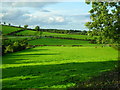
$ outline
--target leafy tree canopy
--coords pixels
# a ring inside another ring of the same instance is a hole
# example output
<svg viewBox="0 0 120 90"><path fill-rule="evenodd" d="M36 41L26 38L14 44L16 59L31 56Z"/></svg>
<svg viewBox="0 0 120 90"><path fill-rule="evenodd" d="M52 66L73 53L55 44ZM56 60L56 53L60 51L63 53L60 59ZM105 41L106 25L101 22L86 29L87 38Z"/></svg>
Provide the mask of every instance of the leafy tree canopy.
<svg viewBox="0 0 120 90"><path fill-rule="evenodd" d="M24 28L27 29L28 25L24 25Z"/></svg>
<svg viewBox="0 0 120 90"><path fill-rule="evenodd" d="M90 31L91 29L93 34L94 33L95 33L100 36L100 39L98 39L102 41L99 43L119 43L120 41L120 2L87 2L85 3L90 4L92 5L92 9L88 12L92 15L90 17L92 21L91 22L87 22L86 25Z"/></svg>
<svg viewBox="0 0 120 90"><path fill-rule="evenodd" d="M36 31L39 31L40 29L39 25L38 27L37 25L35 28Z"/></svg>

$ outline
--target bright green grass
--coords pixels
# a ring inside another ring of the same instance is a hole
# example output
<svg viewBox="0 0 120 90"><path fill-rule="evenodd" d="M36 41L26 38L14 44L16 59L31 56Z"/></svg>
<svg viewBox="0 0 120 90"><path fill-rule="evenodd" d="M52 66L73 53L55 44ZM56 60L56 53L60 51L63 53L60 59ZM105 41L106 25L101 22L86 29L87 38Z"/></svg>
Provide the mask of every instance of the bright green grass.
<svg viewBox="0 0 120 90"><path fill-rule="evenodd" d="M0 27L2 27L2 33L4 34L8 34L15 31L21 30L21 28L19 28L8 26L1 26L0 24Z"/></svg>
<svg viewBox="0 0 120 90"><path fill-rule="evenodd" d="M24 30L26 31L22 31L18 33L15 34L18 35L27 35L25 36L30 35L38 35L38 32L36 31L28 30Z"/></svg>
<svg viewBox="0 0 120 90"><path fill-rule="evenodd" d="M86 45L90 44L89 41L73 40L60 39L52 38L40 38L42 39L38 39L30 41L29 42L30 45Z"/></svg>
<svg viewBox="0 0 120 90"><path fill-rule="evenodd" d="M53 33L47 32L43 32L42 36L48 36L61 37L69 38L82 39L95 39L93 38L98 36L91 37L87 35L79 35L65 34ZM39 34L35 31L25 30L26 31L22 31L18 33L15 34L17 35L35 35Z"/></svg>
<svg viewBox="0 0 120 90"><path fill-rule="evenodd" d="M87 35L79 35L67 34L63 34L55 33L43 32L43 36L48 36L61 37L69 38L82 39L95 39L93 38L98 36L91 37Z"/></svg>
<svg viewBox="0 0 120 90"><path fill-rule="evenodd" d="M2 78L3 82L3 88L66 88L74 86L77 83L81 81L87 80L94 76L98 75L103 72L108 71L114 68L114 67L117 63L117 60L118 52L112 48L108 47L101 48L85 47L55 47L47 46L45 47L38 47L31 49L26 50L14 53L8 54L4 56L3 57L3 63L2 67L3 69L2 74L3 74Z"/></svg>
<svg viewBox="0 0 120 90"><path fill-rule="evenodd" d="M26 39L31 39L32 37L20 36L4 36L13 41L16 41Z"/></svg>

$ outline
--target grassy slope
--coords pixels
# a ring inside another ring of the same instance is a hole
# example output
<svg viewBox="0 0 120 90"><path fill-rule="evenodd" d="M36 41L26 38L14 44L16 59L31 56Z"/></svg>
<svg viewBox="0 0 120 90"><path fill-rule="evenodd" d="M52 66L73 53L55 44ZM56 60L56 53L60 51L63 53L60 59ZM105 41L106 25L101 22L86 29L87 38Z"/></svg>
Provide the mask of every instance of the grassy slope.
<svg viewBox="0 0 120 90"><path fill-rule="evenodd" d="M42 39L38 39L30 41L29 42L30 45L89 45L90 44L89 41L73 40L60 39L52 38L40 38Z"/></svg>
<svg viewBox="0 0 120 90"><path fill-rule="evenodd" d="M70 38L83 39L93 39L95 37L91 37L87 35L77 35L67 34L63 34L55 33L43 32L43 36L48 36L61 37Z"/></svg>
<svg viewBox="0 0 120 90"><path fill-rule="evenodd" d="M20 36L4 36L7 38L13 41L22 40L27 38L28 39L32 38L32 37Z"/></svg>
<svg viewBox="0 0 120 90"><path fill-rule="evenodd" d="M48 46L50 47L38 47L31 49L26 50L14 53L8 54L4 56L3 57L3 67L2 65L3 71L3 87L10 88L42 88L44 87L49 88L47 87L56 88L64 88L71 87L75 85L79 82L82 81L89 79L93 76L95 76L101 73L109 70L113 68L117 62L116 62L118 54L118 52L112 48L108 47L101 48L85 47L52 47Z"/></svg>
<svg viewBox="0 0 120 90"><path fill-rule="evenodd" d="M92 39L95 37L91 37L86 35L76 35L66 34L52 33L47 32L43 32L43 36L48 36L61 37L70 38L83 39ZM18 30L21 30L21 28L17 28L9 26L2 26L2 32L3 34L7 34ZM35 35L39 34L35 31L27 30L23 31L22 31L18 33L15 34L17 35ZM0 26L1 28L1 24Z"/></svg>
<svg viewBox="0 0 120 90"><path fill-rule="evenodd" d="M15 34L18 35L27 35L25 36L30 35L35 35L39 34L35 31L29 30L24 30L26 31L22 31L18 33Z"/></svg>
<svg viewBox="0 0 120 90"><path fill-rule="evenodd" d="M43 32L42 36L48 36L61 37L70 38L83 39L93 39L95 37L91 37L87 35L77 35L65 34L53 33L47 32ZM15 34L18 35L36 35L38 33L35 31L26 30L18 33ZM97 37L97 36L96 35L96 37Z"/></svg>
<svg viewBox="0 0 120 90"><path fill-rule="evenodd" d="M3 34L7 34L15 31L21 30L21 28L19 28L8 26L1 26L0 24L0 27L2 27L2 32Z"/></svg>

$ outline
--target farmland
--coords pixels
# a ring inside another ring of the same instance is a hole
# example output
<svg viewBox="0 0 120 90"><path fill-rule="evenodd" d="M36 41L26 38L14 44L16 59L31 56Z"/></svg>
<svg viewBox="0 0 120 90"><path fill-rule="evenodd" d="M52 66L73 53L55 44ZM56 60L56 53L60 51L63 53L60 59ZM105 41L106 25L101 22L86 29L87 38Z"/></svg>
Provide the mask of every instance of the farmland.
<svg viewBox="0 0 120 90"><path fill-rule="evenodd" d="M40 38L42 39L38 39L30 41L29 42L30 45L83 45L90 44L89 41L85 41L75 40L69 40L63 39L49 38Z"/></svg>
<svg viewBox="0 0 120 90"><path fill-rule="evenodd" d="M67 34L53 33L47 32L43 32L42 36L47 36L60 37L69 38L82 39L95 39L93 38L98 36L96 36L92 37L87 35L77 35ZM37 35L37 32L35 31L26 30L18 33L15 34L18 35L26 35L24 36L29 35Z"/></svg>
<svg viewBox="0 0 120 90"><path fill-rule="evenodd" d="M95 38L87 35L64 34L47 32L43 32L42 37L37 38L39 37L36 31L28 30L21 31L16 33L12 35L5 35L7 34L21 29L22 28L13 29L13 27L8 26L4 26L4 29L2 30L3 36L3 40L9 40L14 41L10 48L7 47L10 47L8 46L3 46L8 49L4 51L9 50L7 51L9 52L2 56L2 86L4 88L66 88L64 89L70 88L77 85L81 82L83 82L90 79L95 76L98 76L105 72L109 71L114 70L117 64L118 55L118 51L113 48L106 45L100 44L91 43L89 42ZM10 52L10 50L17 48L21 48L20 45L22 46L28 47L26 43L31 46L28 46L30 47L16 52ZM22 40L23 40L26 39L25 43L22 43ZM81 39L79 40L73 40L75 39ZM21 40L21 42L16 42L20 40ZM71 39L66 39L68 38L73 38ZM24 35L25 36L20 36L20 35ZM46 37L46 36L50 36L51 37ZM97 37L99 36L94 36Z"/></svg>
<svg viewBox="0 0 120 90"><path fill-rule="evenodd" d="M5 26L1 25L3 26L0 25L0 26L2 29L2 33L5 34L5 35L15 31L21 30L21 28L18 28L9 26Z"/></svg>
<svg viewBox="0 0 120 90"><path fill-rule="evenodd" d="M33 37L27 36L9 36L11 35L7 36L9 35L5 36L2 38L10 39L12 41L16 41L21 40L34 38L34 35Z"/></svg>
<svg viewBox="0 0 120 90"><path fill-rule="evenodd" d="M70 38L81 39L93 39L95 38L87 35L79 35L67 34L61 34L55 33L43 32L44 37L45 36L49 36L60 37ZM97 37L96 35L95 37Z"/></svg>
<svg viewBox="0 0 120 90"><path fill-rule="evenodd" d="M27 36L32 35L30 36L37 35L37 32L35 31L29 30L25 30L23 31L15 34L18 35L22 35Z"/></svg>
<svg viewBox="0 0 120 90"><path fill-rule="evenodd" d="M62 0L55 2L35 2L35 0L32 2L28 2L28 0L25 0L25 2L18 2L7 2L6 0L2 0L0 3L2 6L0 15L1 19L0 24L0 56L2 60L0 61L2 65L0 65L1 72L0 87L1 90L85 90L110 90L120 90L120 82L119 78L120 74L120 58L119 54L120 48L120 15L120 2L108 2L104 1L100 2L89 1L75 2L62 2Z"/></svg>
<svg viewBox="0 0 120 90"><path fill-rule="evenodd" d="M74 86L79 82L82 81L89 79L93 76L99 75L99 74L103 72L108 71L114 68L117 62L117 51L112 48L108 47L103 48L99 47L100 48L88 47L56 47L47 46L43 47L38 47L31 49L26 50L14 53L8 54L7 55L3 57L3 67L2 65L3 71L3 87L6 88L53 88L66 88Z"/></svg>

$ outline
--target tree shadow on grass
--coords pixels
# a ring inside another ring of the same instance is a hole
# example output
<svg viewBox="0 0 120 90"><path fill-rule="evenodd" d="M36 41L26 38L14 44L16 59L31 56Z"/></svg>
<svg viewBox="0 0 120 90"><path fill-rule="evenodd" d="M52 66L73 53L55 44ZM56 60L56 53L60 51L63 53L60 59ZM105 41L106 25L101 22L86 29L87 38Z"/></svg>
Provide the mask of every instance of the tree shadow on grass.
<svg viewBox="0 0 120 90"><path fill-rule="evenodd" d="M16 67L4 68L3 71L3 79L6 79L7 80L3 80L3 88L33 88L48 87L60 85L63 85L67 87L73 87L71 86L66 86L71 83L75 83L76 84L85 80L87 80L91 78L92 76L96 76L103 72L107 71L114 67L117 63L117 61L105 61L103 62L93 62L75 63L69 63L61 64L43 65L34 65L24 66ZM5 78L10 78L8 79ZM59 88L61 88L60 86Z"/></svg>
<svg viewBox="0 0 120 90"><path fill-rule="evenodd" d="M24 52L32 52L41 51L50 50L48 49L36 49L30 48L32 49L28 49L24 50ZM23 51L22 51L22 52L23 52Z"/></svg>
<svg viewBox="0 0 120 90"><path fill-rule="evenodd" d="M59 55L59 53L38 53L34 54L25 54L13 55L11 56L25 56L30 55L34 56L39 55Z"/></svg>
<svg viewBox="0 0 120 90"><path fill-rule="evenodd" d="M20 58L19 56L22 56L20 57L24 56L29 57L29 56L34 57L42 55L59 55L61 53L37 53L33 54L17 54L19 55L15 54L17 55L14 54L10 57L12 58L7 58L7 59L6 61L3 57L2 64L19 64L21 63L16 63L16 61L20 61L25 60L23 61L27 60L26 61L30 59L16 59L17 57ZM28 62L26 63L30 63L32 62ZM22 63L23 63L23 62L22 61Z"/></svg>
<svg viewBox="0 0 120 90"><path fill-rule="evenodd" d="M18 51L13 53L9 53L4 56L4 57L7 56L20 56L17 54L22 52L23 53L29 52L27 53L32 52L33 53L39 51L43 51L48 50L50 49L37 49L29 48L31 49L27 49L20 51Z"/></svg>

